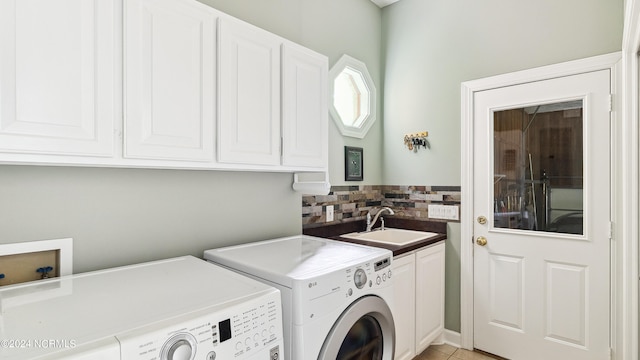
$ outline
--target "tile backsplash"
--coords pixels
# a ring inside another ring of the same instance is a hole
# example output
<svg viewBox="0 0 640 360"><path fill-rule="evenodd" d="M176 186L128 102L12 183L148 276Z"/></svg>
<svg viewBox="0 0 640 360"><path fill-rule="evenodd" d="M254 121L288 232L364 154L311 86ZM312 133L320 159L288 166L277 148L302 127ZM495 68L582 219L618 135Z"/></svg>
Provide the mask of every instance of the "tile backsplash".
<svg viewBox="0 0 640 360"><path fill-rule="evenodd" d="M344 186L332 186L329 195L303 195L302 200L302 218L303 228L335 223L362 220L366 218L366 214L374 207L386 206L393 209L397 217L411 218L417 220L442 221L452 222L448 220L429 219L428 214L428 204L438 204L460 206L460 186L407 186L385 185L346 185ZM334 219L331 223L326 221L326 208L329 204L334 206Z"/></svg>

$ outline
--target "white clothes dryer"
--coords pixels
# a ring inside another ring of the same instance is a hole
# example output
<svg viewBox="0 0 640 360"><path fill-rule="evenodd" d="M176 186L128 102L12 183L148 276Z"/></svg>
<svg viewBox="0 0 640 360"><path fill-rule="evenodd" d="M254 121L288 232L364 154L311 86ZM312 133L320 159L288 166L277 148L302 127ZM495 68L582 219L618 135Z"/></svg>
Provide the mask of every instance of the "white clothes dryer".
<svg viewBox="0 0 640 360"><path fill-rule="evenodd" d="M391 311L393 294L391 266L392 254L389 250L301 235L205 251L205 259L229 268L278 288L282 293L283 309L285 358L292 360L347 360L351 359L392 360L395 346L395 328Z"/></svg>
<svg viewBox="0 0 640 360"><path fill-rule="evenodd" d="M280 294L277 289L194 257L188 256L177 258L9 286L0 289L0 359L147 360L220 360L224 359L245 360L282 360L283 339Z"/></svg>

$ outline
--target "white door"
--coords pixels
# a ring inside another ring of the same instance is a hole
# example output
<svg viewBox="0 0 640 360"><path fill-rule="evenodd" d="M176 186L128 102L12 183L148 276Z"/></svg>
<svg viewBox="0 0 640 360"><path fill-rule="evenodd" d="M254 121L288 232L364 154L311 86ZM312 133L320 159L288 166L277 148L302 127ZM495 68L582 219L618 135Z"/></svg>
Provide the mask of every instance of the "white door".
<svg viewBox="0 0 640 360"><path fill-rule="evenodd" d="M610 109L610 70L601 70L581 74L476 92L474 98L474 156L473 204L474 220L474 347L511 359L609 359L610 283Z"/></svg>
<svg viewBox="0 0 640 360"><path fill-rule="evenodd" d="M117 99L116 82L116 48L120 44L116 36L116 15L114 1L98 1L70 0L58 1L38 0L30 1L9 0L0 2L0 150L9 152L70 155L113 156L113 133Z"/></svg>
<svg viewBox="0 0 640 360"><path fill-rule="evenodd" d="M216 15L210 7L194 1L158 0L125 0L125 87L126 91L125 126L125 157L132 158L171 159L202 161L214 160L215 102L215 80L216 62L215 53L216 31Z"/></svg>
<svg viewBox="0 0 640 360"><path fill-rule="evenodd" d="M220 20L219 31L219 99L218 144L218 161L224 163L237 163L267 165L280 165L280 51L281 39L263 30L233 19L224 18Z"/></svg>

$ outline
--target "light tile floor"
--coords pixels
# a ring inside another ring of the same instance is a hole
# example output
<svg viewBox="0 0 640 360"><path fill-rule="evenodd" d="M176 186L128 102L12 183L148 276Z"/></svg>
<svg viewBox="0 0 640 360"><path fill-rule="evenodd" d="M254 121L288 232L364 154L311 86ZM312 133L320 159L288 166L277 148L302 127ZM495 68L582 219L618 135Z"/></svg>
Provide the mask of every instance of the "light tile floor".
<svg viewBox="0 0 640 360"><path fill-rule="evenodd" d="M450 345L445 344L443 345L432 345L429 347L422 353L412 360L492 360L499 359L503 360L502 358L475 351L471 351L454 347Z"/></svg>

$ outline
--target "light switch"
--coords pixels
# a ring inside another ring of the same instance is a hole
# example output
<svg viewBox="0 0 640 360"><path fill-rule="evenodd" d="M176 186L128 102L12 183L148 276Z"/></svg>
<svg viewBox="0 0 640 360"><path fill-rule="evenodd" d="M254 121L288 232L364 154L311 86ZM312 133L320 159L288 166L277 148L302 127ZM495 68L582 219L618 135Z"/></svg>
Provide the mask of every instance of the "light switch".
<svg viewBox="0 0 640 360"><path fill-rule="evenodd" d="M428 207L428 217L434 219L457 220L459 220L459 214L458 207L454 205L445 205L429 204Z"/></svg>

